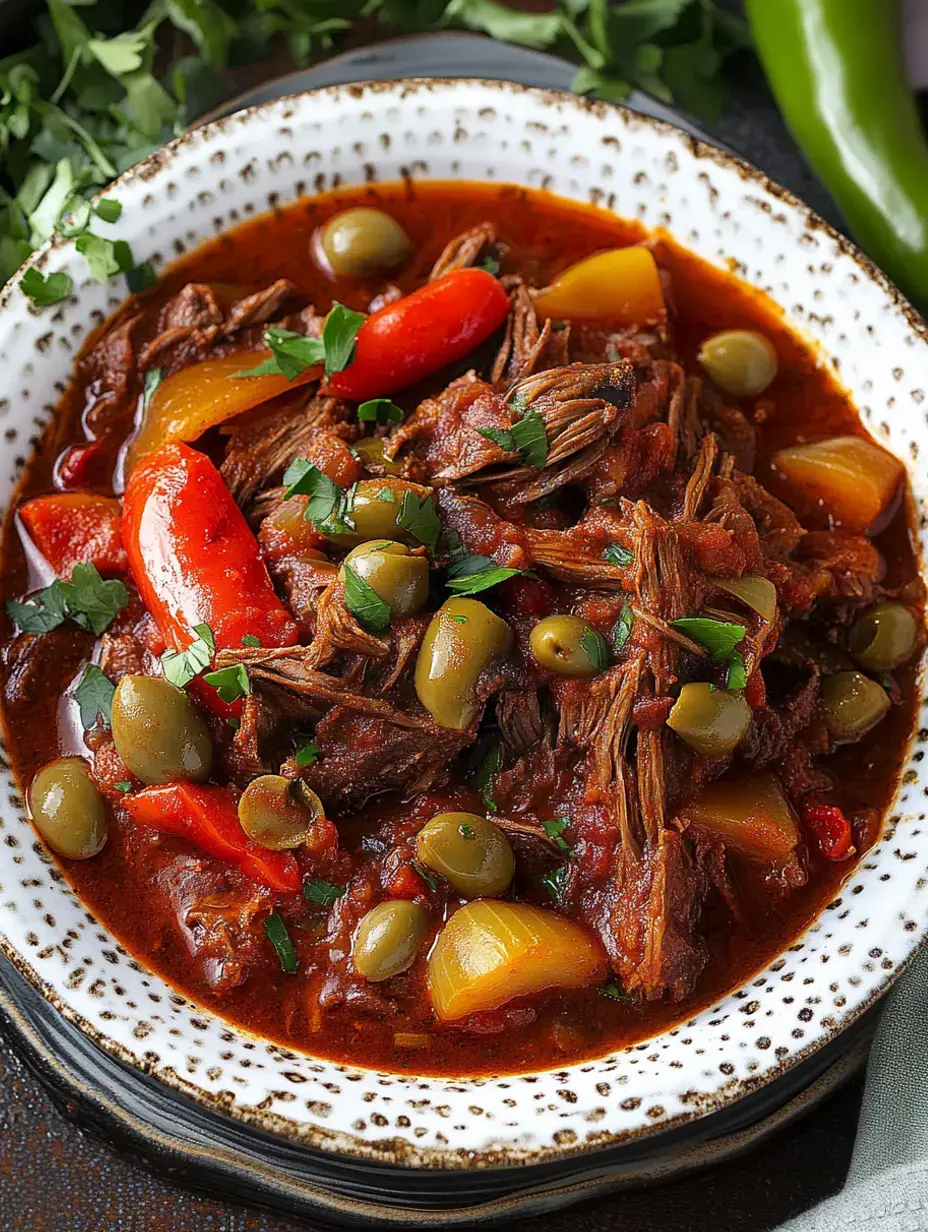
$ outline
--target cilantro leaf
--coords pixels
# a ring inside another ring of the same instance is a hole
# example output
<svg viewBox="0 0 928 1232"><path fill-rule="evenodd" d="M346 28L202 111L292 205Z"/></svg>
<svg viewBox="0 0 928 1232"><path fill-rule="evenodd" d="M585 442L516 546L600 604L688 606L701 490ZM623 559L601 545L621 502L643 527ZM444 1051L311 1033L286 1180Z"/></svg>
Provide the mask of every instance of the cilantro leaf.
<svg viewBox="0 0 928 1232"><path fill-rule="evenodd" d="M67 273L55 272L45 275L35 268L30 268L24 272L20 281L20 286L23 292L38 307L50 306L60 302L71 294L73 289L73 281Z"/></svg>
<svg viewBox="0 0 928 1232"><path fill-rule="evenodd" d="M215 688L221 700L230 704L250 694L252 690L249 677L245 666L239 663L206 674L203 678L206 683Z"/></svg>
<svg viewBox="0 0 928 1232"><path fill-rule="evenodd" d="M611 664L611 658L608 646L604 638L595 630L587 628L580 637L580 644L590 663L596 673L600 673L608 669Z"/></svg>
<svg viewBox="0 0 928 1232"><path fill-rule="evenodd" d="M97 281L104 282L110 277L121 272L121 267L116 255L114 241L84 231L75 241L77 250L85 257L91 276Z"/></svg>
<svg viewBox="0 0 928 1232"><path fill-rule="evenodd" d="M109 198L103 198L93 206L93 212L104 221L110 223L116 222L119 218L122 212L122 203L115 199Z"/></svg>
<svg viewBox="0 0 928 1232"><path fill-rule="evenodd" d="M563 816L546 820L542 820L541 824L547 835L560 850L571 856L574 854L574 850L562 836L570 823L569 818Z"/></svg>
<svg viewBox="0 0 928 1232"><path fill-rule="evenodd" d="M181 689L210 666L215 648L215 640L209 625L200 624L195 627L196 638L185 650L177 651L169 650L162 653L160 661L164 678L171 684Z"/></svg>
<svg viewBox="0 0 928 1232"><path fill-rule="evenodd" d="M365 314L351 310L336 301L327 316L323 325L322 338L325 354L325 374L327 378L347 368L354 359L356 344L356 335L366 319Z"/></svg>
<svg viewBox="0 0 928 1232"><path fill-rule="evenodd" d="M370 584L358 574L352 566L346 563L342 566L345 574L344 582L345 604L348 609L358 620L363 627L373 632L381 632L388 627L391 617L391 610L388 604L384 602Z"/></svg>
<svg viewBox="0 0 928 1232"><path fill-rule="evenodd" d="M61 625L67 618L66 603L61 581L56 579L51 585L26 601L7 600L5 606L10 618L23 633L44 634Z"/></svg>
<svg viewBox="0 0 928 1232"><path fill-rule="evenodd" d="M255 635L251 634L246 634L241 637L241 643L243 647L254 648L260 648L262 645L261 639Z"/></svg>
<svg viewBox="0 0 928 1232"><path fill-rule="evenodd" d="M98 636L103 633L115 617L129 602L129 593L123 582L117 579L103 580L95 566L89 563L78 563L73 566L70 581L59 583L68 615L80 627L90 630Z"/></svg>
<svg viewBox="0 0 928 1232"><path fill-rule="evenodd" d="M733 651L729 660L726 684L727 689L733 691L743 691L747 684L747 674L745 665L742 655L737 651Z"/></svg>
<svg viewBox="0 0 928 1232"><path fill-rule="evenodd" d="M508 429L477 428L478 433L496 444L506 452L519 454L520 459L527 465L541 470L547 461L548 446L545 422L537 411L529 410Z"/></svg>
<svg viewBox="0 0 928 1232"><path fill-rule="evenodd" d="M279 912L275 911L265 919L264 924L265 933L277 953L282 970L290 975L298 970L298 959L296 950L286 925Z"/></svg>
<svg viewBox="0 0 928 1232"><path fill-rule="evenodd" d="M566 889L568 874L567 865L561 864L554 869L549 871L542 876L541 881L542 885L551 898L556 902L560 902Z"/></svg>
<svg viewBox="0 0 928 1232"><path fill-rule="evenodd" d="M482 592L512 577L522 575L524 571L511 567L496 566L491 561L487 566L477 569L470 573L449 577L446 583L447 588L459 596L467 596Z"/></svg>
<svg viewBox="0 0 928 1232"><path fill-rule="evenodd" d="M143 416L147 412L155 392L164 378L164 369L159 367L147 369L145 373L142 403L142 412Z"/></svg>
<svg viewBox="0 0 928 1232"><path fill-rule="evenodd" d="M462 837L468 841L476 839L476 832L470 824L466 823L459 824L458 830Z"/></svg>
<svg viewBox="0 0 928 1232"><path fill-rule="evenodd" d="M404 414L401 408L387 398L378 398L362 402L357 409L358 419L362 422L372 422L382 425L403 422Z"/></svg>
<svg viewBox="0 0 928 1232"><path fill-rule="evenodd" d="M636 999L630 994L626 993L618 982L611 981L599 987L598 992L602 997L624 1003L633 1004Z"/></svg>
<svg viewBox="0 0 928 1232"><path fill-rule="evenodd" d="M79 705L81 724L86 729L94 728L99 717L103 717L104 725L109 726L111 722L112 704L115 688L113 684L97 665L87 664L84 669L80 680L72 695Z"/></svg>
<svg viewBox="0 0 928 1232"><path fill-rule="evenodd" d="M346 891L346 887L337 885L325 879L312 877L304 881L302 891L303 897L308 901L324 907L331 907Z"/></svg>
<svg viewBox="0 0 928 1232"><path fill-rule="evenodd" d="M477 767L469 783L470 788L481 795L487 808L494 812L497 808L492 793L495 780L502 767L502 746L498 742L491 745L484 757Z"/></svg>
<svg viewBox="0 0 928 1232"><path fill-rule="evenodd" d="M132 783L128 780L121 780L114 783L115 788L124 794L129 794L132 790Z"/></svg>
<svg viewBox="0 0 928 1232"><path fill-rule="evenodd" d="M283 375L292 381L309 367L323 363L325 356L324 345L321 339L307 337L279 326L271 326L265 331L264 341L272 353L271 358L251 369L239 371L234 374L235 379L266 375Z"/></svg>
<svg viewBox="0 0 928 1232"><path fill-rule="evenodd" d="M137 265L133 265L128 268L122 267L125 274L129 291L133 293L140 293L157 283L157 276L152 262L148 260Z"/></svg>
<svg viewBox="0 0 928 1232"><path fill-rule="evenodd" d="M296 495L305 495L309 497L304 516L306 520L311 521L323 534L338 534L349 533L355 530L355 525L350 516L352 493L350 489L346 491L306 459L297 458L288 468L283 477L285 488L284 498L288 499Z"/></svg>
<svg viewBox="0 0 928 1232"><path fill-rule="evenodd" d="M296 764L301 767L312 765L318 761L321 751L319 747L314 741L310 741L296 750L294 757Z"/></svg>
<svg viewBox="0 0 928 1232"><path fill-rule="evenodd" d="M415 871L426 883L432 891L437 891L438 887L438 883L434 876L419 862L413 860L410 865Z"/></svg>
<svg viewBox="0 0 928 1232"><path fill-rule="evenodd" d="M603 552L603 559L609 563L621 568L633 562L634 557L633 553L629 550L617 544L609 544Z"/></svg>
<svg viewBox="0 0 928 1232"><path fill-rule="evenodd" d="M620 614L613 627L612 634L613 647L616 652L620 651L626 644L630 636L634 622L634 613L630 602L626 601L623 605Z"/></svg>
<svg viewBox="0 0 928 1232"><path fill-rule="evenodd" d="M397 524L407 530L415 538L432 552L435 550L441 529L441 525L433 498L429 495L418 496L413 490L407 489L404 494L400 511L397 517Z"/></svg>
<svg viewBox="0 0 928 1232"><path fill-rule="evenodd" d="M683 633L708 651L715 662L726 662L733 650L743 639L747 631L746 627L740 624L702 617L687 617L671 622L673 628Z"/></svg>
<svg viewBox="0 0 928 1232"><path fill-rule="evenodd" d="M475 267L485 271L494 276L498 275L500 268L500 261L493 255L487 257Z"/></svg>

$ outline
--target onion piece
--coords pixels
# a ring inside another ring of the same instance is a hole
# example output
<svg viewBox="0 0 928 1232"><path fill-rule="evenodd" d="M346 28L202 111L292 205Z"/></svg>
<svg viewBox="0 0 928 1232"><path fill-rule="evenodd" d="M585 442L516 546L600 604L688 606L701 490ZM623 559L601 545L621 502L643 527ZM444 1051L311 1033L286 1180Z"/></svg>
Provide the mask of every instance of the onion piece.
<svg viewBox="0 0 928 1232"><path fill-rule="evenodd" d="M714 586L735 597L758 614L766 623L773 623L776 614L777 594L775 586L765 577L753 575L745 575L739 578L727 578L713 577L712 582Z"/></svg>
<svg viewBox="0 0 928 1232"><path fill-rule="evenodd" d="M525 904L483 899L467 903L452 916L437 938L428 963L428 983L438 1016L445 1021L497 1008L513 998L534 994L553 988L578 988L603 981L607 974L606 958L599 941L583 928L553 912Z"/></svg>
<svg viewBox="0 0 928 1232"><path fill-rule="evenodd" d="M834 523L851 530L864 531L873 526L891 506L903 476L904 465L891 454L863 437L843 436L787 447L780 450L773 457L773 466L787 486L800 513L827 515Z"/></svg>
<svg viewBox="0 0 928 1232"><path fill-rule="evenodd" d="M682 810L680 816L683 821L709 831L746 856L765 860L778 861L789 855L797 845L800 836L797 821L777 779L772 773L742 774L712 782L699 793L694 801Z"/></svg>

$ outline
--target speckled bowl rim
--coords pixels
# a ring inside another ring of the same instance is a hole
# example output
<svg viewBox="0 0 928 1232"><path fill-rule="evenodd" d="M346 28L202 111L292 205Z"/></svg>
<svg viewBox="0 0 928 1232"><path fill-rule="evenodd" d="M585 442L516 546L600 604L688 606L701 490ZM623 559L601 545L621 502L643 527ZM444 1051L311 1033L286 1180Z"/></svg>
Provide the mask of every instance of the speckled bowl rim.
<svg viewBox="0 0 928 1232"><path fill-rule="evenodd" d="M928 934L928 924L900 940L900 953L890 970L873 984L868 994L810 1042L762 1071L720 1086L690 1111L620 1132L604 1130L561 1146L501 1147L478 1152L416 1146L404 1139L387 1136L375 1142L319 1125L309 1126L281 1115L255 1111L211 1095L169 1067L148 1067L145 1062L101 1032L58 995L1 932L0 949L51 1005L106 1052L134 1068L153 1076L206 1108L266 1132L277 1133L320 1150L364 1160L387 1161L400 1167L465 1169L522 1166L561 1161L663 1134L670 1130L721 1111L796 1067L858 1020L883 995L905 969ZM695 157L735 170L744 183L757 185L797 213L807 230L820 233L857 266L866 280L875 284L923 344L928 345L928 326L889 278L857 247L792 193L740 156L726 152L672 124L622 106L558 90L485 79L412 77L318 88L282 96L210 122L180 136L119 176L98 195L109 196L122 185L148 180L168 169L176 154L190 142L220 137L226 128L260 120L307 97L326 96L336 103L340 95L400 95L438 88L472 87L498 95L518 94L532 97L540 105L573 108L603 118L618 114L625 126L673 135ZM57 234L34 252L0 292L0 310L5 309L25 270L46 266L50 252L74 243ZM494 1082L496 1074L472 1078L424 1076L421 1081ZM918 702L926 704L926 667L923 663L918 677ZM823 912L795 937L793 945L815 929ZM928 576L921 544L914 545L923 577ZM245 1038L268 1042L236 1023L233 1028ZM620 1055L644 1046L644 1041L627 1049L609 1050L603 1056ZM374 1076L384 1072L353 1065L353 1070ZM728 997L751 984L751 978L723 995ZM919 725L916 721L905 748L910 749ZM771 955L759 970L767 970L779 955ZM597 1062L593 1059L563 1067L567 1069ZM547 1077L561 1071L548 1069L537 1073ZM222 1015L204 1008L202 1012L222 1020ZM186 1003L198 1006L188 994L182 994ZM908 460L902 458L910 476L913 468ZM516 1078L534 1077L534 1073L519 1073ZM898 791L886 815L897 803Z"/></svg>

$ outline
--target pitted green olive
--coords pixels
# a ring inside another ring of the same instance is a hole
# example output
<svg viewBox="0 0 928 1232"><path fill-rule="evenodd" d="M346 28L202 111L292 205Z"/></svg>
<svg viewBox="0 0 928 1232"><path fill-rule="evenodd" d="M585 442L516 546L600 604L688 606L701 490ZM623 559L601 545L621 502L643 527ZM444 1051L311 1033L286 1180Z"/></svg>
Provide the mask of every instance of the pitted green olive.
<svg viewBox="0 0 928 1232"><path fill-rule="evenodd" d="M857 671L845 671L826 677L822 682L820 694L826 724L831 732L840 739L854 739L867 732L883 718L891 705L888 695L880 685Z"/></svg>
<svg viewBox="0 0 928 1232"><path fill-rule="evenodd" d="M858 618L851 629L849 637L849 649L855 660L868 671L880 672L889 671L910 659L916 649L918 634L915 616L909 608L899 603L887 602L878 604Z"/></svg>
<svg viewBox="0 0 928 1232"><path fill-rule="evenodd" d="M542 667L559 675L578 678L594 676L609 664L608 649L603 639L589 624L578 616L556 614L544 618L532 628L529 641L533 656Z"/></svg>
<svg viewBox="0 0 928 1232"><path fill-rule="evenodd" d="M279 775L267 774L254 779L246 788L239 800L238 815L243 830L254 842L267 849L275 851L298 847L307 841L317 820L324 815L323 807L318 797L302 783L299 798L295 797L293 781Z"/></svg>
<svg viewBox="0 0 928 1232"><path fill-rule="evenodd" d="M513 646L513 635L508 625L481 602L467 598L452 598L445 602L433 618L427 630L418 654L415 675L415 688L420 701L440 726L461 730L467 728L477 715L474 689L481 672L493 659L507 654Z"/></svg>
<svg viewBox="0 0 928 1232"><path fill-rule="evenodd" d="M698 355L699 362L716 385L725 392L735 396L756 396L763 392L776 377L778 366L776 351L768 338L758 331L738 329L719 332L704 341Z"/></svg>
<svg viewBox="0 0 928 1232"><path fill-rule="evenodd" d="M690 683L684 685L667 719L667 724L687 743L705 756L717 757L726 755L734 750L746 734L751 722L751 709L741 695L706 683Z"/></svg>
<svg viewBox="0 0 928 1232"><path fill-rule="evenodd" d="M209 778L214 754L212 740L204 718L185 693L161 678L142 676L126 676L120 681L113 696L111 725L117 752L132 774L146 784L162 784L178 780L201 782Z"/></svg>
<svg viewBox="0 0 928 1232"><path fill-rule="evenodd" d="M50 848L57 854L75 860L91 858L101 850L107 840L108 824L105 804L93 781L87 764L80 757L67 757L53 761L40 769L33 779L28 792L29 809L35 827Z"/></svg>
<svg viewBox="0 0 928 1232"><path fill-rule="evenodd" d="M436 814L417 835L417 857L422 864L444 877L455 891L468 898L495 896L505 893L511 883L515 866L513 852L506 836L501 829L479 815L463 812Z"/></svg>
<svg viewBox="0 0 928 1232"><path fill-rule="evenodd" d="M398 522L407 492L411 492L417 499L417 504L425 497L432 498L431 488L388 476L383 478L362 480L354 487L352 504L348 514L355 526L354 532L327 535L333 542L345 547L353 547L370 540L385 539L416 545L419 540Z"/></svg>
<svg viewBox="0 0 928 1232"><path fill-rule="evenodd" d="M347 556L344 563L352 568L390 608L393 619L409 615L421 609L427 601L429 592L429 565L425 555L412 555L405 544L381 540L372 540L353 549Z"/></svg>
<svg viewBox="0 0 928 1232"><path fill-rule="evenodd" d="M395 219L377 208L361 207L347 210L337 214L324 226L321 237L321 247L333 272L338 276L359 277L394 268L407 258L411 251L411 243L405 231Z"/></svg>
<svg viewBox="0 0 928 1232"><path fill-rule="evenodd" d="M352 951L353 962L360 975L372 982L385 980L409 968L412 964L428 930L429 922L428 912L421 906L407 900L390 900L375 907L362 918L355 933Z"/></svg>
<svg viewBox="0 0 928 1232"><path fill-rule="evenodd" d="M711 580L714 586L734 596L768 622L772 623L776 614L777 602L777 594L774 584L762 576L744 575L739 578L727 578L715 577Z"/></svg>
<svg viewBox="0 0 928 1232"><path fill-rule="evenodd" d="M366 469L382 468L387 475L399 475L402 471L402 465L398 462L388 460L384 455L384 440L380 437L366 437L354 443L352 447L359 456Z"/></svg>

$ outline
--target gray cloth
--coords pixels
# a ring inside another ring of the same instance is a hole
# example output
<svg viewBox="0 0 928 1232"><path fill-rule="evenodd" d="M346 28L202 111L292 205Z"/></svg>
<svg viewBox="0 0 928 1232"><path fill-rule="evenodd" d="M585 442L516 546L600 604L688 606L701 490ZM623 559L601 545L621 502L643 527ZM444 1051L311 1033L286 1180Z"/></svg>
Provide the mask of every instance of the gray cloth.
<svg viewBox="0 0 928 1232"><path fill-rule="evenodd" d="M780 1232L842 1232L843 1228L860 1232L921 1232L928 1229L928 1012L928 948L923 948L891 994L879 1024L869 1061L855 1148L843 1191L781 1227Z"/></svg>

